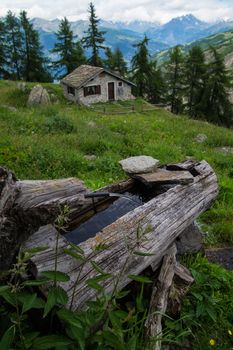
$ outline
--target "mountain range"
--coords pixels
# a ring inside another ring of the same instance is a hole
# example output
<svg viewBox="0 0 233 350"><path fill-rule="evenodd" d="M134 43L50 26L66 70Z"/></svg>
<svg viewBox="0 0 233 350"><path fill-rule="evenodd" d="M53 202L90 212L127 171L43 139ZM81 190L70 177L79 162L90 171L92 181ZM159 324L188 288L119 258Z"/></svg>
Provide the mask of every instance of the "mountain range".
<svg viewBox="0 0 233 350"><path fill-rule="evenodd" d="M100 29L105 31L105 45L113 49L120 48L124 55L127 61L130 61L135 51L134 45L142 39L146 34L149 39L149 50L151 55L153 55L168 48L179 44L183 45L210 35L226 31L233 28L233 20L221 21L213 23L207 23L198 19L191 14L175 18L162 25L157 22L134 21L129 23L100 20ZM51 20L47 20L39 18L33 18L32 22L34 26L39 32L42 44L46 53L48 54L50 49L52 49L56 40L55 32L58 30L60 19ZM71 22L72 29L77 38L81 39L88 27L88 21L84 20L80 20Z"/></svg>

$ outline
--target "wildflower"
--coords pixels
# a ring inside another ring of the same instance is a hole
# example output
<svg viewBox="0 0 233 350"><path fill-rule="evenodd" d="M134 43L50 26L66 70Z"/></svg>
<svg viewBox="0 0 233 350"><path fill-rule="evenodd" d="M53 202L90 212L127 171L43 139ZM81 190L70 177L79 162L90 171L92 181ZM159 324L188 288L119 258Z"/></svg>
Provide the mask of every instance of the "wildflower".
<svg viewBox="0 0 233 350"><path fill-rule="evenodd" d="M210 339L209 343L211 346L215 346L216 342L215 339Z"/></svg>
<svg viewBox="0 0 233 350"><path fill-rule="evenodd" d="M230 336L232 336L233 334L231 330L228 330L229 337Z"/></svg>

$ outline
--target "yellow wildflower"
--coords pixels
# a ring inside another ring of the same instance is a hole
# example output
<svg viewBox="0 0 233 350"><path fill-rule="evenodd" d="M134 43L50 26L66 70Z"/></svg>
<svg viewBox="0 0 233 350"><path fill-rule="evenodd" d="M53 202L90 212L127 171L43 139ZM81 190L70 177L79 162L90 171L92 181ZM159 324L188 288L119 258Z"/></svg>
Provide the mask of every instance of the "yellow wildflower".
<svg viewBox="0 0 233 350"><path fill-rule="evenodd" d="M209 343L211 346L215 346L216 345L216 341L214 339L210 339Z"/></svg>
<svg viewBox="0 0 233 350"><path fill-rule="evenodd" d="M233 334L231 330L228 330L228 333L231 337L232 335Z"/></svg>

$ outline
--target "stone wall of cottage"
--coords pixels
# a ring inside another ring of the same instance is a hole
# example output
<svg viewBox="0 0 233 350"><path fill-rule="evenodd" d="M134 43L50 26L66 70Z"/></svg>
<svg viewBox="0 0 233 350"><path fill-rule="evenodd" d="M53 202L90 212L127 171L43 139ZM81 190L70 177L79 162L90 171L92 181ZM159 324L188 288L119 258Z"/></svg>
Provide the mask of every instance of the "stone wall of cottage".
<svg viewBox="0 0 233 350"><path fill-rule="evenodd" d="M115 100L127 100L136 98L132 94L131 89L131 85L130 85L123 81L106 73L102 73L92 80L88 82L85 86L101 85L101 94L92 95L84 96L84 88L78 89L80 90L75 89L75 95L69 94L67 86L63 83L64 94L66 98L70 100L81 104L88 105L93 104L91 103L105 102L109 101L108 96L108 82L114 82ZM119 86L119 82L122 83L122 86Z"/></svg>

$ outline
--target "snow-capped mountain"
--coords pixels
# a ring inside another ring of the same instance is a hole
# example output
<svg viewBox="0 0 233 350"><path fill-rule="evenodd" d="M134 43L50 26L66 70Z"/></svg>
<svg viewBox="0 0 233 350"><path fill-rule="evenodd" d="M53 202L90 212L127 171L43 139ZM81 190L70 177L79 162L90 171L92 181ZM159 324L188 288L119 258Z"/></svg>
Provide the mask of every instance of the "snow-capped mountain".
<svg viewBox="0 0 233 350"><path fill-rule="evenodd" d="M233 20L221 21L213 23L207 23L200 20L191 14L188 14L183 16L175 18L162 25L157 22L134 21L132 22L114 22L112 21L100 20L100 28L106 32L105 35L106 40L105 45L114 49L119 47L129 62L135 51L133 45L143 38L146 33L149 39L149 50L152 55L169 47L179 44L185 44L205 37L210 35L228 30L233 28ZM31 21L40 34L42 44L47 52L53 48L56 38L54 33L57 31L60 21L59 19L51 20L52 21L39 18L35 18ZM79 39L83 37L84 31L87 30L88 25L88 21L84 20L77 20L79 21L71 22L74 33Z"/></svg>

